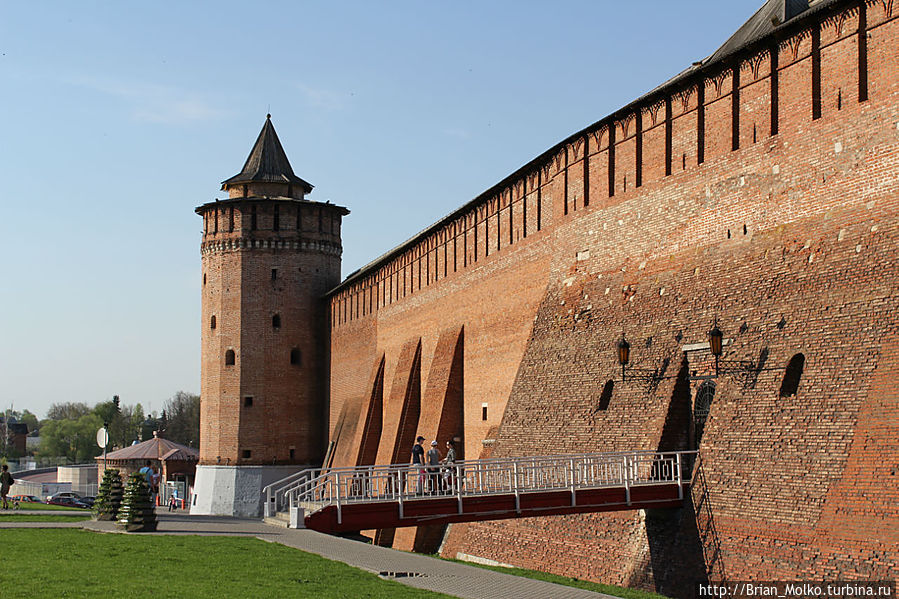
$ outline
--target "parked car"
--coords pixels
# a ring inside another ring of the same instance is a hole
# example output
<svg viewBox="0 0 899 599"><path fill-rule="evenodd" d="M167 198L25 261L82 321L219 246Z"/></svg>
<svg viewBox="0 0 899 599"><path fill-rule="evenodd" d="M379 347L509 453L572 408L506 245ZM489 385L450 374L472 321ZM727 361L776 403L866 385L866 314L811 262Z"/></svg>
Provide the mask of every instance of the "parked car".
<svg viewBox="0 0 899 599"><path fill-rule="evenodd" d="M79 501L85 504L89 507L93 507L94 503L95 503L96 497L92 496L84 496L79 499Z"/></svg>
<svg viewBox="0 0 899 599"><path fill-rule="evenodd" d="M18 501L21 503L43 503L40 498L32 495L16 495L8 498L12 501Z"/></svg>
<svg viewBox="0 0 899 599"><path fill-rule="evenodd" d="M70 497L54 497L49 499L47 503L51 505L56 505L84 509L89 509L90 506L82 502L78 499Z"/></svg>
<svg viewBox="0 0 899 599"><path fill-rule="evenodd" d="M81 498L80 494L73 492L61 492L54 494L47 497L47 502L50 503L52 499L62 498L66 498L79 499Z"/></svg>

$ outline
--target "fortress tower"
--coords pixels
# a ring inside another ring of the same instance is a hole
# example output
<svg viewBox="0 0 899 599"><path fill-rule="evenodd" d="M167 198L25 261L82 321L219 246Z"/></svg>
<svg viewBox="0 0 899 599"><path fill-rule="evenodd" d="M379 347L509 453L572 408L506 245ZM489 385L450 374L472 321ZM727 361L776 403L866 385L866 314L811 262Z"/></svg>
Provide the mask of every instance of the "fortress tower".
<svg viewBox="0 0 899 599"><path fill-rule="evenodd" d="M350 211L332 204L305 200L313 186L295 175L268 116L241 172L222 183L229 197L195 208L203 219L202 268L201 451L192 513L250 515L260 514L260 489L302 467L321 463L327 436L328 374L327 302L322 296L341 281L341 218Z"/></svg>

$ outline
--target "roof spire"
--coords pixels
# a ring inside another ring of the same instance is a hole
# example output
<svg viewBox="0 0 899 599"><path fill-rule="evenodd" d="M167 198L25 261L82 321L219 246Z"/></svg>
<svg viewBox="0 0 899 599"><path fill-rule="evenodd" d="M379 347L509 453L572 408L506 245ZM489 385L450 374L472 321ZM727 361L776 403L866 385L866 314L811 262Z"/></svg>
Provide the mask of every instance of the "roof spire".
<svg viewBox="0 0 899 599"><path fill-rule="evenodd" d="M221 188L226 189L235 184L258 183L279 183L298 186L308 193L312 191L313 186L299 177L295 175L271 121L271 114L267 114L265 123L240 173L224 181Z"/></svg>

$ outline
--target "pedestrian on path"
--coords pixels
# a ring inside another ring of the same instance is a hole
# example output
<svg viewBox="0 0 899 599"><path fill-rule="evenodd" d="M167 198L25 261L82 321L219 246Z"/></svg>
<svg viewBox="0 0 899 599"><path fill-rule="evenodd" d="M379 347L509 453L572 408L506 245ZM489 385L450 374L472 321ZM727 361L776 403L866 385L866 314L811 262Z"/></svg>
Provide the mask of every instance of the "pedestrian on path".
<svg viewBox="0 0 899 599"><path fill-rule="evenodd" d="M2 467L2 473L0 473L0 498L2 498L2 509L8 509L9 507L7 496L11 487L14 483L14 479L8 470L8 465L4 464Z"/></svg>

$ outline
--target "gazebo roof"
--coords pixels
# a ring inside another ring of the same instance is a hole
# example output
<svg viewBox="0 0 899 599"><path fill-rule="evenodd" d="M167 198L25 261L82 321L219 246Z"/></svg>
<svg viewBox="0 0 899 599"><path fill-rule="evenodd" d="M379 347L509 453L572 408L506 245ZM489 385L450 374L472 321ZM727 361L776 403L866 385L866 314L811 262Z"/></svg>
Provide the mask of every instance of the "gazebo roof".
<svg viewBox="0 0 899 599"><path fill-rule="evenodd" d="M198 453L192 449L181 446L172 449L161 458L162 461L181 461L185 462L198 461L199 459Z"/></svg>
<svg viewBox="0 0 899 599"><path fill-rule="evenodd" d="M199 461L199 451L158 436L154 434L154 438L122 449L107 453L105 458L113 460L139 460L180 461ZM102 455L95 459L102 460Z"/></svg>

